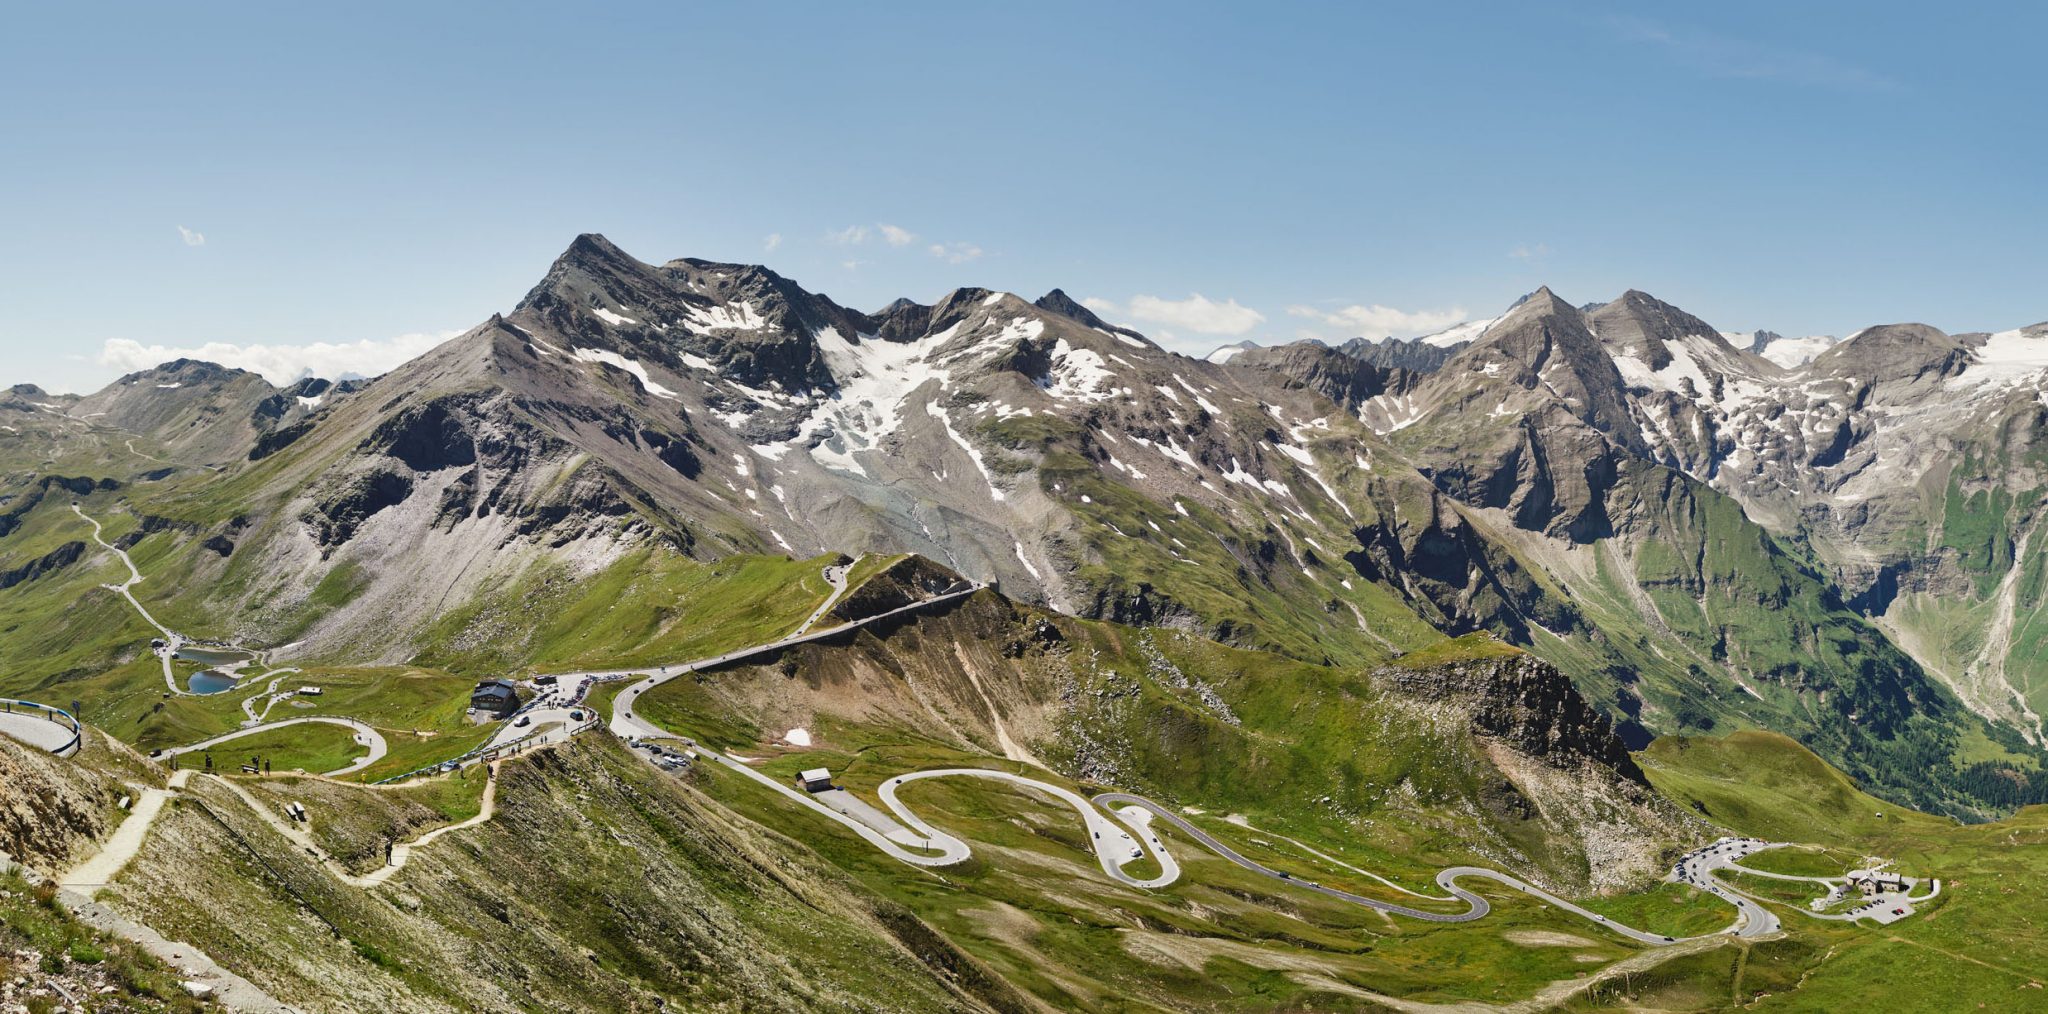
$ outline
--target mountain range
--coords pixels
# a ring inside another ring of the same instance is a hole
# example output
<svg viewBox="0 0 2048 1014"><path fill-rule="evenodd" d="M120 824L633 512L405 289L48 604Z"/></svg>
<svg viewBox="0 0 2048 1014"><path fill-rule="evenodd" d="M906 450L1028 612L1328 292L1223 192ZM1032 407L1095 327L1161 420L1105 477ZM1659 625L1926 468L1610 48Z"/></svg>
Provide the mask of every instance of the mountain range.
<svg viewBox="0 0 2048 1014"><path fill-rule="evenodd" d="M0 735L0 950L138 1010L178 1010L201 952L270 1004L322 1010L1308 1009L1490 1004L1702 1010L1771 993L1838 1009L1933 980L1987 1003L2035 987L2031 896L2047 791L2048 545L2035 540L2048 473L2048 324L1977 335L1892 323L1835 339L1729 333L1641 291L1579 304L1541 288L1490 317L1415 340L1230 346L1200 360L1170 351L1056 290L1035 299L979 287L857 311L761 266L682 259L652 265L585 234L511 307L380 378L285 385L215 363L171 361L78 397L18 385L0 393L0 695L77 712L79 750L60 760ZM1769 933L1682 873L1702 843L1736 833L1809 843L1781 868L1836 874L1875 855L1948 884L1884 933L1795 914ZM826 780L855 824L896 789L972 851L947 865L899 862L790 801ZM1120 812L1187 865L1116 864L1053 792L1148 799L1171 828ZM1498 872L1475 922L1411 888L1468 863ZM465 708L480 681L545 698L506 723ZM120 941L184 940L171 963L85 961ZM97 891L45 905L24 875ZM524 732L490 765L459 765ZM635 728L688 739L650 750ZM125 872L93 872L126 846Z"/></svg>
<svg viewBox="0 0 2048 1014"><path fill-rule="evenodd" d="M0 411L66 440L125 441L136 456L216 476L150 503L151 522L190 531L189 575L239 636L321 658L398 663L413 658L445 615L547 571L586 576L650 545L708 561L732 554L914 553L1064 614L1190 632L1319 664L1366 664L1482 630L1557 664L1636 746L1655 734L1760 727L1789 733L1885 796L1978 819L2041 794L2042 708L2048 708L2040 507L2043 429L2048 423L2048 326L1952 336L1920 323L1870 327L1791 367L1763 355L1782 342L1762 333L1747 346L1641 291L1582 307L1539 289L1498 316L1420 340L1396 358L1377 345L1256 347L1195 361L1103 320L1057 289L1036 300L974 287L861 313L762 267L686 259L648 265L592 234L576 239L519 304L380 379L276 389L250 373L183 361L140 372L82 399L14 388Z"/></svg>

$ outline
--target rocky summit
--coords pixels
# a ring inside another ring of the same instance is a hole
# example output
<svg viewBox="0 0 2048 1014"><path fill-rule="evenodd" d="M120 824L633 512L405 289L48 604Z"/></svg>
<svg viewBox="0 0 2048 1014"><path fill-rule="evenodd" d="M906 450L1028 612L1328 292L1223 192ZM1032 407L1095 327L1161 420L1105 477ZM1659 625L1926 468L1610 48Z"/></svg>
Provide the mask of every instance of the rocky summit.
<svg viewBox="0 0 2048 1014"><path fill-rule="evenodd" d="M1733 946L1787 991L1827 967L1826 954L1872 939L1850 897L2007 934L2005 910L1940 883L1945 848L1998 835L2038 842L2048 695L2041 492L2048 477L2048 324L1959 336L1910 322L1831 339L1732 334L1640 290L1581 305L1543 287L1492 316L1417 339L1229 346L1201 360L1176 353L1055 289L1037 298L977 287L855 310L766 267L686 258L651 264L584 234L511 306L382 377L273 385L254 373L179 359L78 397L17 385L0 396L0 769L8 772L0 942L142 1009L464 1010L1411 1009L1441 1002L1607 1003L1642 974L1690 990L1685 956Z"/></svg>

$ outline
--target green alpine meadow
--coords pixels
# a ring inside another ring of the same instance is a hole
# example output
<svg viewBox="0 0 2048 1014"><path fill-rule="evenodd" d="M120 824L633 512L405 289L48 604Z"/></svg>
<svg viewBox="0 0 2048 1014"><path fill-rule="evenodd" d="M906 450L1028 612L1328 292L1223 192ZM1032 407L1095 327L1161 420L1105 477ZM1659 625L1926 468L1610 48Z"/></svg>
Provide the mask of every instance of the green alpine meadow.
<svg viewBox="0 0 2048 1014"><path fill-rule="evenodd" d="M2037 9L1719 5L926 4L62 6L10 9L0 40L0 279L0 1014L1171 1014L2048 1011L2048 301Z"/></svg>

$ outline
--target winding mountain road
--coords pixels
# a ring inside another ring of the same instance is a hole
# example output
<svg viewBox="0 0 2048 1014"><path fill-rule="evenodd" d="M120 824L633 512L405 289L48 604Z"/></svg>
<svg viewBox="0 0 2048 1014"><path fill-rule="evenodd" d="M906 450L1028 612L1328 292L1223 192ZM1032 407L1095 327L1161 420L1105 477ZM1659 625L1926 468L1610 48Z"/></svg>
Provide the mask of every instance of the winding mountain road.
<svg viewBox="0 0 2048 1014"><path fill-rule="evenodd" d="M130 573L128 580L118 585L109 584L102 587L122 595L142 618L164 636L168 645L158 651L167 688L175 695L188 696L189 692L177 686L172 663L173 656L188 641L184 636L173 631L155 619L132 593L132 587L145 579L127 552L103 538L103 525L86 513L75 502L71 509L93 527L93 540L103 548L117 556Z"/></svg>
<svg viewBox="0 0 2048 1014"><path fill-rule="evenodd" d="M1458 885L1459 879L1487 879L1536 898L1555 908L1601 924L1619 934L1646 944L1661 945L1677 942L1675 938L1645 932L1614 921L1510 875L1485 868L1466 866L1449 867L1436 874L1435 882L1452 897L1467 904L1466 912L1450 913L1428 911L1366 897L1298 878L1248 859L1176 813L1151 800L1128 793L1105 793L1094 798L1097 804L1106 806L1124 804L1140 807L1169 822L1207 849L1243 868L1274 879L1285 880L1317 893L1391 914L1432 922L1453 923L1477 920L1491 912L1487 899ZM1739 915L1736 923L1723 932L1741 936L1760 936L1776 930L1775 921L1759 922Z"/></svg>
<svg viewBox="0 0 2048 1014"><path fill-rule="evenodd" d="M1478 920L1491 912L1490 902L1458 883L1468 879L1490 880L1641 943L1658 947L1723 935L1751 938L1769 935L1780 929L1776 918L1750 900L1732 892L1712 891L1738 909L1736 920L1720 933L1680 938L1659 935L1622 924L1511 875L1482 867L1457 866L1444 869L1434 877L1437 885L1467 908L1460 912L1429 911L1358 895L1276 870L1248 858L1159 803L1131 793L1102 793L1090 800L1062 787L1004 771L970 768L940 768L894 776L880 784L876 794L895 817L916 833L907 844L850 815L822 804L814 795L752 768L744 758L706 750L700 754L845 827L891 857L911 865L937 867L958 864L972 855L967 842L926 822L898 798L897 791L903 784L924 779L967 777L1001 781L1042 793L1075 809L1089 831L1091 846L1104 873L1124 885L1146 889L1166 887L1179 879L1181 868L1150 826L1151 819L1164 820L1202 846L1241 868L1330 897L1385 913L1434 923L1460 923ZM1122 867L1141 858L1148 850L1162 871L1150 878L1131 877ZM1130 826L1126 831L1102 812L1107 809Z"/></svg>
<svg viewBox="0 0 2048 1014"><path fill-rule="evenodd" d="M1724 838L1685 854L1667 879L1684 883L1711 894L1737 908L1740 916L1736 935L1758 936L1776 932L1780 926L1777 916L1757 901L1731 888L1712 874L1714 870L1731 866L1743 856L1782 844L1744 838Z"/></svg>
<svg viewBox="0 0 2048 1014"><path fill-rule="evenodd" d="M296 696L297 690L280 692L276 689L290 674L300 673L296 667L270 670L250 682L255 683L274 677L265 689L260 690L243 701L241 705L251 724L264 722L273 707L281 700ZM256 702L260 699L265 700L261 713L256 710Z"/></svg>
<svg viewBox="0 0 2048 1014"><path fill-rule="evenodd" d="M1711 881L1705 888L1723 896L1731 894L1748 904L1761 908L1761 899L1713 874L1721 870L1772 880L1810 883L1829 889L1830 895L1838 888L1846 889L1847 877L1826 877L1784 874L1755 869L1738 863L1743 856L1767 849L1783 847L1787 843L1770 843L1734 838L1688 855L1678 871L1680 880L1689 872L1693 878ZM1899 892L1886 892L1867 897L1855 908L1839 912L1816 911L1806 906L1788 906L1811 918L1833 921L1852 922L1875 915L1882 922L1894 921L1892 915L1911 915L1916 905L1932 900L1941 894L1941 880L1926 881L1931 889L1923 895L1911 895L1913 883ZM1714 856L1713 862L1693 862L1695 856ZM1897 913L1886 913L1892 909L1903 910ZM1743 844L1732 847L1728 841Z"/></svg>
<svg viewBox="0 0 2048 1014"><path fill-rule="evenodd" d="M1180 877L1180 867L1150 826L1150 819L1165 820L1203 846L1243 868L1338 899L1391 914L1432 922L1453 923L1477 920L1491 912L1488 900L1458 884L1463 879L1488 879L1645 944L1663 946L1680 940L1626 926L1510 875L1481 867L1459 866L1439 871L1435 881L1450 897L1467 905L1464 912L1433 912L1369 898L1301 879L1250 860L1162 805L1131 793L1104 793L1090 800L1060 786L1003 771L972 768L942 768L897 775L883 782L876 793L885 807L910 830L894 835L863 820L822 803L810 793L752 768L745 759L706 749L701 755L848 829L889 856L912 866L935 867L957 864L972 855L967 843L925 821L899 799L896 790L908 782L931 778L968 777L1001 781L1039 792L1073 808L1081 816L1099 865L1110 878L1129 886L1150 889L1170 885ZM560 678L591 682L645 674L645 678L621 691L614 702L609 730L628 743L660 739L693 741L660 728L634 711L640 697L677 677L834 636L889 617L964 597L984 587L978 585L820 631L805 631L825 611L823 606L794 634L777 641L696 661L647 669L566 674ZM1778 930L1776 918L1750 900L1725 889L1712 892L1738 909L1734 923L1724 933L1747 937L1767 935ZM1150 852L1162 871L1151 878L1131 877L1122 868ZM1128 830L1102 813L1107 808L1129 824Z"/></svg>
<svg viewBox="0 0 2048 1014"><path fill-rule="evenodd" d="M881 784L877 795L896 816L933 839L942 835L957 844L964 859L968 850L965 843L932 827L899 801L896 794L900 785L929 778L966 777L1000 781L1042 793L1072 807L1082 818L1091 835L1091 845L1104 872L1113 879L1130 886L1151 889L1167 886L1179 879L1180 866L1144 822L1130 821L1136 836L1110 820L1086 798L1067 789L1038 780L998 770L967 768L945 768L920 771L894 777ZM1142 858L1146 845L1162 870L1152 878L1134 878L1123 871L1122 866Z"/></svg>

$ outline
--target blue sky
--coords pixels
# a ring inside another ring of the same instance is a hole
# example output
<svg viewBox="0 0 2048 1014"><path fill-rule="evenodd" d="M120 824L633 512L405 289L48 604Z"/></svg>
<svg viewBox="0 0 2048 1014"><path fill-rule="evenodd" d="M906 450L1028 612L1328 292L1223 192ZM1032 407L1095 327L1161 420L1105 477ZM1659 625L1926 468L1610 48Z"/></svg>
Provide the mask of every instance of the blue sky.
<svg viewBox="0 0 2048 1014"><path fill-rule="evenodd" d="M0 381L89 390L153 353L225 343L274 370L388 359L513 305L578 231L600 231L646 261L688 256L762 263L860 309L967 285L1102 299L1125 321L1195 353L1232 340L1421 331L1458 316L1486 316L1543 282L1579 303L1642 287L1729 329L1841 334L1871 323L1918 319L1955 331L2007 328L2048 318L2048 86L2038 56L2048 17L2037 4L1937 11L1922 4L1530 4L664 4L586 12L563 5L16 5L0 43L0 278Z"/></svg>

